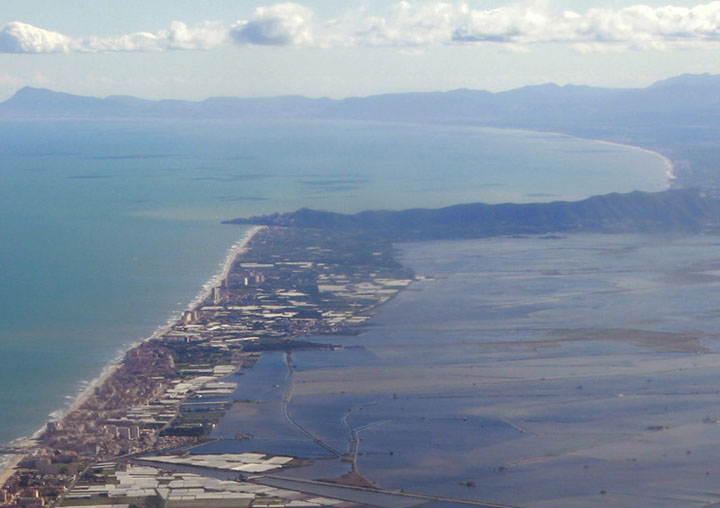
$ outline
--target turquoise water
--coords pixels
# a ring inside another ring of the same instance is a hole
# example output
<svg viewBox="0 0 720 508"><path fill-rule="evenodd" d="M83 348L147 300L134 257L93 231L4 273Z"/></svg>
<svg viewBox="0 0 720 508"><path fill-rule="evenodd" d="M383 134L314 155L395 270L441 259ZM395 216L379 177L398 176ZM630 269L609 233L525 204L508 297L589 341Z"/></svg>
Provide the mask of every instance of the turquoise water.
<svg viewBox="0 0 720 508"><path fill-rule="evenodd" d="M186 305L217 270L229 247L242 236L244 229L219 224L220 219L294 209L304 206L350 212L371 208L437 207L462 202L540 201L581 198L609 191L660 190L667 186L666 164L659 156L643 151L560 136L464 128L344 123L138 122L37 122L0 122L0 443L33 432L118 353L130 344L147 336Z"/></svg>

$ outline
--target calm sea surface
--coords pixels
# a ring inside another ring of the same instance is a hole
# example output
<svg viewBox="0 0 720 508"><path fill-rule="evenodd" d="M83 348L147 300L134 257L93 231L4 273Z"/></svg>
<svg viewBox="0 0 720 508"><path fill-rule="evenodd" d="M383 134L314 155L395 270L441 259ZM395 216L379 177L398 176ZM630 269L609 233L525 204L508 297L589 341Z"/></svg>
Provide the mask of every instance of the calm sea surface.
<svg viewBox="0 0 720 508"><path fill-rule="evenodd" d="M401 244L402 258L422 278L385 305L358 335L323 336L310 339L349 347L343 350L299 351L291 354L294 374L289 415L309 433L343 453L353 453L352 436L359 438L358 471L385 488L534 508L690 508L715 504L720 473L720 333L720 240L717 236L661 237L638 235L569 235L565 237L500 238ZM329 478L345 473L348 463L336 460L334 474L291 470L288 475ZM262 357L263 373L274 367L279 380L289 371L280 359ZM246 417L235 427L245 432L261 432L265 424ZM241 382L261 386L267 381L248 372ZM271 400L256 389L259 407L271 408ZM281 421L281 410L267 411L267 422ZM299 444L282 442L293 453L307 453ZM285 431L274 436L289 436L294 429L285 421ZM253 440L229 442L251 449ZM235 406L227 423L244 408ZM217 437L233 436L227 429Z"/></svg>
<svg viewBox="0 0 720 508"><path fill-rule="evenodd" d="M349 212L370 208L436 207L463 202L543 201L581 198L610 191L661 190L667 186L666 165L661 157L644 151L554 135L465 128L340 123L137 122L36 122L0 122L0 442L7 442L37 430L53 411L58 410L126 346L147 336L185 306L220 267L227 251L246 230L218 223L223 219L277 211L289 211L305 206Z"/></svg>

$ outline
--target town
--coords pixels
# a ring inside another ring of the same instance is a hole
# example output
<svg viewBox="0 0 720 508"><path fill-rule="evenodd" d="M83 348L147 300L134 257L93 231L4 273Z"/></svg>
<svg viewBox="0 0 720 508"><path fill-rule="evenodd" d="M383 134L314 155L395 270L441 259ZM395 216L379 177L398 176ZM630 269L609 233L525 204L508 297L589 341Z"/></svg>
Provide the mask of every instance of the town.
<svg viewBox="0 0 720 508"><path fill-rule="evenodd" d="M214 457L188 456L184 450L205 441L226 412L237 384L225 379L241 369L251 369L263 351L336 347L299 338L316 335L354 333L372 316L376 308L413 282L413 273L396 261L392 243L362 234L305 229L256 227L248 243L228 267L219 285L212 288L200 303L184 312L174 324L127 352L122 362L114 367L59 420L49 422L43 433L19 451L14 472L0 489L0 507L80 506L305 506L357 506L351 501L301 493L248 481L248 476L306 464L301 458L262 453L220 454ZM181 463L233 473L223 481L171 468Z"/></svg>

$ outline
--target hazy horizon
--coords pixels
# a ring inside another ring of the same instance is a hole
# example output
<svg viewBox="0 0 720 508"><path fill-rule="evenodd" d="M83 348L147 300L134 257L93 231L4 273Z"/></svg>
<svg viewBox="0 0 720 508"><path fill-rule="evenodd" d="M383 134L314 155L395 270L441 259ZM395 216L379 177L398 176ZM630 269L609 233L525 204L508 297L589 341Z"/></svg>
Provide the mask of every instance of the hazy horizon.
<svg viewBox="0 0 720 508"><path fill-rule="evenodd" d="M191 100L212 96L257 96L298 95L335 98L407 91L449 90L463 88L497 91L550 82L619 88L646 86L656 81L684 73L720 73L720 60L713 57L720 46L720 3L683 0L662 1L602 0L452 1L446 2L369 0L352 5L324 0L297 2L230 2L223 0L202 2L160 0L149 5L136 0L119 4L105 0L87 4L81 0L24 2L13 0L4 3L0 19L0 100L24 85L44 87L81 95L125 94L155 99L168 97Z"/></svg>
<svg viewBox="0 0 720 508"><path fill-rule="evenodd" d="M412 90L389 92L380 92L367 95L350 95L333 97L325 95L317 96L298 94L258 95L237 95L207 96L194 99L186 99L178 97L169 97L153 98L122 93L114 93L105 95L99 94L78 94L59 89L54 89L49 87L28 85L20 86L5 97L0 97L0 103L11 98L23 89L45 90L56 93L98 98L103 99L114 97L130 97L152 101L175 100L179 101L198 102L215 98L264 99L272 99L288 97L299 97L317 100L322 99L339 100L371 97L389 95L447 93L463 91L484 92L495 94L500 94L525 88L549 86L566 87L576 87L615 90L619 91L626 90L641 90L649 88L659 83L677 78L690 77L703 77L720 78L720 73L682 73L661 78L646 85L631 86L627 87L619 86L597 86L581 83L570 83L560 84L552 81L497 90L461 87L457 88L430 90Z"/></svg>

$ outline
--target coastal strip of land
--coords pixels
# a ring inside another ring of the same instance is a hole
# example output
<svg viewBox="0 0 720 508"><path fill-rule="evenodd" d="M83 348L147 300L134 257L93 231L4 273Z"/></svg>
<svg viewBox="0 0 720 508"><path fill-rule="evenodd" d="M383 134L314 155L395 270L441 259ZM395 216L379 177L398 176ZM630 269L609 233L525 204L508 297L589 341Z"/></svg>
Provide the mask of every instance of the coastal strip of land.
<svg viewBox="0 0 720 508"><path fill-rule="evenodd" d="M8 464L4 469L0 471L0 487L3 487L5 484L12 476L15 472L16 467L19 465L23 458L23 455L18 454L11 459Z"/></svg>
<svg viewBox="0 0 720 508"><path fill-rule="evenodd" d="M249 228L246 234L230 248L219 274L210 279L196 298L190 304L187 310L193 311L209 297L213 289L226 279L233 264L242 253L246 251L248 244L254 235L264 228L263 226L254 226ZM122 358L120 360L109 365L97 377L87 384L86 388L77 396L67 408L58 413L56 420L62 420L65 415L72 413L82 407L99 387L105 384L116 372L122 366ZM5 449L21 453L7 455L15 455L0 471L0 489L5 483L12 476L24 456L23 451L34 449L37 444L37 438L42 435L45 429L43 428L36 432L30 437L19 441L13 446ZM167 324L157 329L146 341L165 336L177 323L177 319L171 319ZM131 349L136 347L140 344L134 344Z"/></svg>
<svg viewBox="0 0 720 508"><path fill-rule="evenodd" d="M221 274L179 318L127 352L121 362L111 367L58 419L50 422L34 441L16 449L18 456L3 479L0 506L64 506L63 499L83 495L81 485L111 463L117 476L129 467L125 461L145 454L157 454L202 443L224 415L236 384L225 379L241 368L251 368L264 351L305 349L334 347L301 340L302 336L345 333L367 321L378 307L411 283L414 274L396 260L392 242L362 234L336 232L331 234L313 229L256 227L231 254ZM275 471L289 466L283 457L267 463L242 456L237 459L247 471Z"/></svg>

